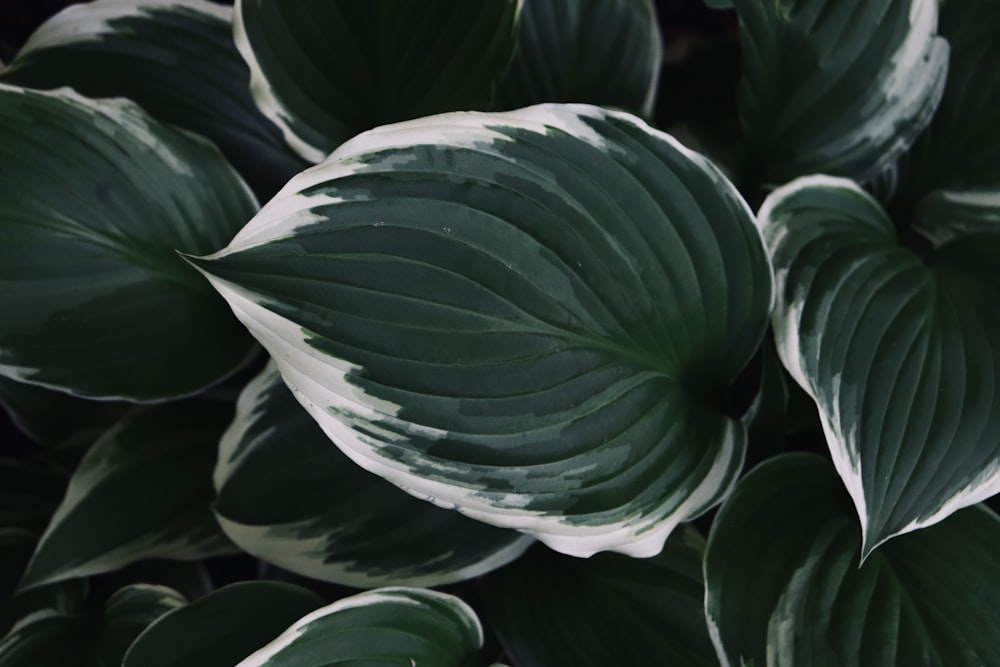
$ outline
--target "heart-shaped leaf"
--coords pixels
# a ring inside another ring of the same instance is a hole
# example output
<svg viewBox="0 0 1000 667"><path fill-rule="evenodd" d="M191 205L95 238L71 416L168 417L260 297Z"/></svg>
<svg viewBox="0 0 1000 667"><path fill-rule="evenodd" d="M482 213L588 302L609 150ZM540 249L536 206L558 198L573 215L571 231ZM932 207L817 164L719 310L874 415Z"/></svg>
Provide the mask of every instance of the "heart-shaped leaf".
<svg viewBox="0 0 1000 667"><path fill-rule="evenodd" d="M494 84L509 63L514 49L521 0L367 0L361 3L350 0L238 0L236 7L236 42L252 73L251 90L262 112L281 127L289 144L310 162L319 162L339 144L360 132L379 125L449 111L485 108Z"/></svg>
<svg viewBox="0 0 1000 667"><path fill-rule="evenodd" d="M306 164L285 143L280 130L260 113L249 92L250 71L233 43L233 9L202 0L99 0L73 5L49 19L34 32L2 75L0 81L32 88L50 89L68 85L88 97L128 97L156 118L210 138L259 195L269 197Z"/></svg>
<svg viewBox="0 0 1000 667"><path fill-rule="evenodd" d="M928 525L1000 491L1000 307L994 295L1000 286L1000 230L958 236L929 250L926 258L902 244L891 221L875 200L850 180L807 176L777 190L765 202L758 216L775 266L778 300L772 321L779 351L785 367L817 404L830 450L862 521L865 556L890 537Z"/></svg>
<svg viewBox="0 0 1000 667"><path fill-rule="evenodd" d="M617 554L599 554L589 559L575 559L538 547L514 563L484 578L480 595L490 627L496 631L509 658L520 667L553 667L567 665L628 665L632 667L673 665L718 667L703 612L704 588L701 569L704 539L693 529L684 525L671 536L661 553L649 559L635 559Z"/></svg>
<svg viewBox="0 0 1000 667"><path fill-rule="evenodd" d="M285 569L317 579L365 588L389 585L433 586L478 576L519 556L533 541L530 537L484 524L416 499L356 465L333 445L284 384L273 363L245 388L238 403L236 418L222 438L215 476L217 517L226 534L245 551Z"/></svg>
<svg viewBox="0 0 1000 667"><path fill-rule="evenodd" d="M211 144L152 120L137 106L122 100L92 101L65 90L47 94L0 84L0 292L0 374L87 397L153 400L187 395L219 380L245 363L256 348L200 277L176 255L176 251L207 252L223 245L256 208L252 193Z"/></svg>
<svg viewBox="0 0 1000 667"><path fill-rule="evenodd" d="M513 60L497 90L498 105L504 109L513 109L545 102L581 102L620 108L648 116L652 110L662 59L661 37L652 0L525 0L521 13L517 46Z"/></svg>
<svg viewBox="0 0 1000 667"><path fill-rule="evenodd" d="M851 504L829 463L816 455L790 454L768 460L741 480L714 521L705 558L706 607L714 640L723 666L814 667L981 667L1000 663L1000 589L994 572L1000 555L1000 517L982 506L966 509L931 528L900 537L870 556L859 569L860 535L852 516Z"/></svg>
<svg viewBox="0 0 1000 667"><path fill-rule="evenodd" d="M557 550L580 556L608 549L645 557L659 552L672 527L707 510L724 496L742 467L745 427L722 409L728 387L754 353L763 335L772 296L771 272L750 211L733 186L707 160L627 114L581 105L542 105L513 112L447 114L380 128L343 145L328 161L296 177L220 253L195 261L272 356L286 382L336 445L363 467L414 493L488 523L531 533Z"/></svg>
<svg viewBox="0 0 1000 667"><path fill-rule="evenodd" d="M864 180L874 176L906 149L930 120L942 94L948 65L948 44L937 36L937 0L881 0L870 2L833 2L829 0L733 0L740 19L744 77L740 87L739 100L747 153L744 176L768 185L778 185L798 176L820 172Z"/></svg>
<svg viewBox="0 0 1000 667"><path fill-rule="evenodd" d="M346 598L308 614L271 642L239 663L238 667L321 667L333 664L362 664L374 667L401 665L439 667L461 667L470 664L470 659L481 647L483 639L481 626L473 610L459 598L435 591L411 588L383 588Z"/></svg>
<svg viewBox="0 0 1000 667"><path fill-rule="evenodd" d="M65 496L42 537L22 582L22 587L114 570L144 558L169 558L189 560L233 552L233 547L218 528L210 509L212 492L211 475L218 440L230 416L216 405L205 402L185 402L140 409L128 415L91 447L74 473Z"/></svg>
<svg viewBox="0 0 1000 667"><path fill-rule="evenodd" d="M286 583L267 581L249 581L226 586L161 616L140 634L126 652L122 667L173 667L177 665L203 665L211 667L234 664L276 637L290 624L323 604L322 599L307 589Z"/></svg>

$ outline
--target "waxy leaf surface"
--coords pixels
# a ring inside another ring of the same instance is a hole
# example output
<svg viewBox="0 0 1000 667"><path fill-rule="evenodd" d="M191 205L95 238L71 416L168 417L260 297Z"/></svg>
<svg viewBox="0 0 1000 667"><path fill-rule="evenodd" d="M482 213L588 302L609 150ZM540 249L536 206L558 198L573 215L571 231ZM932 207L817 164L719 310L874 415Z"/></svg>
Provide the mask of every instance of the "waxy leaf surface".
<svg viewBox="0 0 1000 667"><path fill-rule="evenodd" d="M816 403L833 459L854 503L862 524L865 556L890 537L936 523L956 510L1000 492L1000 304L995 297L1000 286L1000 233L993 229L955 236L928 251L926 257L902 243L891 220L874 199L849 180L818 176L796 180L772 193L758 215L775 267L778 300L772 321L779 353L786 368Z"/></svg>
<svg viewBox="0 0 1000 667"><path fill-rule="evenodd" d="M914 667L977 667L1000 664L1000 588L994 575L1000 552L1000 518L982 505L965 509L930 528L900 537L872 554L859 569L861 538L850 504L830 462L812 454L789 454L767 460L740 481L714 521L705 558L706 611L722 667Z"/></svg>
<svg viewBox="0 0 1000 667"><path fill-rule="evenodd" d="M771 271L748 207L730 183L708 161L630 115L583 105L542 105L513 112L447 114L380 128L343 145L329 160L293 179L221 252L195 261L269 353L298 399L340 449L363 467L416 494L494 525L526 531L566 554L585 555L608 549L645 557L659 552L672 527L719 503L739 472L745 449L745 428L723 409L728 387L760 345L772 297Z"/></svg>

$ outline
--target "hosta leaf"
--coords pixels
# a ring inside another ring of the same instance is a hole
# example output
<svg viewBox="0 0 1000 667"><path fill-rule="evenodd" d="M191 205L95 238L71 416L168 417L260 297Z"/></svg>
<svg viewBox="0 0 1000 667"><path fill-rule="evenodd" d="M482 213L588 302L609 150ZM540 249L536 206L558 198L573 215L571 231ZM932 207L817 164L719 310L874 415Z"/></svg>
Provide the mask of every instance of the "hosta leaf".
<svg viewBox="0 0 1000 667"><path fill-rule="evenodd" d="M733 0L740 19L744 77L740 89L739 100L747 147L746 177L775 186L801 175L820 172L865 179L873 177L907 148L929 121L940 99L948 66L948 44L937 36L937 0L876 0L868 2L835 2L828 0Z"/></svg>
<svg viewBox="0 0 1000 667"><path fill-rule="evenodd" d="M745 428L721 409L728 386L760 344L771 299L771 275L751 214L736 190L708 161L630 115L582 105L543 105L509 113L443 115L376 129L343 146L321 165L298 176L218 254L195 261L275 360L286 382L338 447L363 467L416 494L489 523L531 533L557 550L581 556L609 549L640 556L658 553L671 528L718 503L740 470L745 448Z"/></svg>
<svg viewBox="0 0 1000 667"><path fill-rule="evenodd" d="M21 584L27 586L114 570L143 558L162 558L193 560L234 550L218 527L209 507L213 496L211 477L217 443L229 418L226 410L210 403L193 401L137 409L101 437L86 454L72 478L66 494L42 538Z"/></svg>
<svg viewBox="0 0 1000 667"><path fill-rule="evenodd" d="M545 102L582 102L622 108L647 115L651 114L662 57L661 38L652 0L525 0L521 14L517 45L513 61L497 89L498 104L505 109L513 109Z"/></svg>
<svg viewBox="0 0 1000 667"><path fill-rule="evenodd" d="M293 3L274 0L238 0L236 7L236 42L252 73L252 92L262 112L281 127L289 144L310 162L319 162L339 144L360 132L379 125L449 111L483 108L489 99L493 85L506 68L513 53L520 0L371 0L361 3L350 0L301 0Z"/></svg>
<svg viewBox="0 0 1000 667"><path fill-rule="evenodd" d="M43 610L24 619L4 637L0 638L0 667L38 667L44 665L74 665L87 664L83 659L88 649L89 639L86 627L76 619L62 614L54 610Z"/></svg>
<svg viewBox="0 0 1000 667"><path fill-rule="evenodd" d="M289 625L323 604L319 597L306 589L289 584L265 581L234 583L163 615L142 632L127 651L121 667L173 667L177 665L201 665L212 667L235 664L277 636Z"/></svg>
<svg viewBox="0 0 1000 667"><path fill-rule="evenodd" d="M342 599L306 615L268 644L239 663L236 667L320 667L333 664L362 664L377 667L424 665L431 667L460 667L470 664L469 658L482 646L482 630L474 611L459 598L435 591L411 588L383 588Z"/></svg>
<svg viewBox="0 0 1000 667"><path fill-rule="evenodd" d="M184 596L172 589L163 586L143 584L135 584L120 589L110 596L105 604L103 618L99 636L96 641L94 651L98 664L110 667L121 667L124 656L127 650L140 633L161 616L185 605L187 601Z"/></svg>
<svg viewBox="0 0 1000 667"><path fill-rule="evenodd" d="M256 208L252 194L211 145L148 118L136 105L119 100L91 101L67 91L41 93L0 84L0 264L0 374L84 396L149 400L188 394L214 382L244 363L254 347L196 273L176 256L176 250L202 253L222 246Z"/></svg>
<svg viewBox="0 0 1000 667"><path fill-rule="evenodd" d="M76 437L98 433L112 424L133 406L123 402L97 401L81 399L66 393L54 391L28 383L15 381L5 377L0 377L0 406L7 410L14 424L34 441L46 445L57 445ZM60 415L58 420L53 420L52 415Z"/></svg>
<svg viewBox="0 0 1000 667"><path fill-rule="evenodd" d="M259 195L269 196L306 164L287 147L278 128L261 114L250 95L250 72L233 42L232 9L202 0L100 0L69 7L39 26L1 77L0 81L33 88L69 86L90 97L127 96L157 118L211 138Z"/></svg>
<svg viewBox="0 0 1000 667"><path fill-rule="evenodd" d="M554 667L584 665L620 665L661 667L665 665L704 666L714 667L718 664L707 631L703 609L704 590L701 568L704 539L689 527L682 527L669 538L662 553L649 559L634 559L616 554L599 554L590 559L574 559L537 547L511 565L484 578L481 596L489 626L497 632L509 658L520 667Z"/></svg>
<svg viewBox="0 0 1000 667"><path fill-rule="evenodd" d="M859 569L860 535L853 518L850 503L829 463L813 454L791 454L769 460L742 479L715 519L706 554L706 606L713 635L723 666L836 667L977 667L1000 664L1000 590L994 573L1000 554L1000 517L982 506L966 509L931 528L903 536L871 555Z"/></svg>
<svg viewBox="0 0 1000 667"><path fill-rule="evenodd" d="M865 555L892 536L935 523L960 508L1000 492L1000 306L994 296L1000 284L1000 233L981 232L958 237L931 250L926 259L900 243L891 221L874 200L851 181L826 177L807 177L779 189L766 200L759 216L777 274L778 301L773 320L778 349L787 370L816 402L833 459L862 520Z"/></svg>
<svg viewBox="0 0 1000 667"><path fill-rule="evenodd" d="M532 541L529 537L483 524L417 499L357 466L334 446L289 391L272 363L246 387L238 404L236 418L222 439L215 479L217 494L215 512L225 533L244 550L279 567L314 578L359 587L390 585L438 585L478 576L519 556Z"/></svg>

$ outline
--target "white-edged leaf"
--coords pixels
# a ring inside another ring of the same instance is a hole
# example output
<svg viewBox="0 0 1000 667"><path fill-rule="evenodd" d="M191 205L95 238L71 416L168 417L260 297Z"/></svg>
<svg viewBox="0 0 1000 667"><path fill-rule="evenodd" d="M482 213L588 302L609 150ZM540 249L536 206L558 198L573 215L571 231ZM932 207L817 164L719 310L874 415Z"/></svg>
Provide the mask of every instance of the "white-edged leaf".
<svg viewBox="0 0 1000 667"><path fill-rule="evenodd" d="M861 519L864 537L863 556L891 537L939 522L956 510L1000 492L1000 305L994 296L1000 285L1000 227L952 237L931 247L926 257L906 246L880 205L852 181L822 176L801 178L775 191L763 204L758 217L775 266L778 299L772 321L778 349L785 367L817 404L829 448Z"/></svg>
<svg viewBox="0 0 1000 667"><path fill-rule="evenodd" d="M740 85L739 102L746 143L745 178L774 187L802 175L825 173L865 180L873 177L902 153L931 119L943 92L948 65L948 43L937 35L937 0L875 0L863 2L838 2L830 0L733 0L740 19L744 77Z"/></svg>
<svg viewBox="0 0 1000 667"><path fill-rule="evenodd" d="M145 401L173 398L199 391L242 366L256 349L218 298L175 252L207 252L222 246L257 207L252 193L211 144L150 119L137 105L121 100L91 101L67 90L40 92L0 84L0 284L0 375L92 398L122 398Z"/></svg>
<svg viewBox="0 0 1000 667"><path fill-rule="evenodd" d="M530 537L484 524L416 499L356 465L335 447L289 391L272 363L243 390L233 423L222 437L215 477L217 496L214 508L221 527L232 540L245 551L286 570L317 579L363 588L391 585L436 586L478 576L516 559L533 541Z"/></svg>
<svg viewBox="0 0 1000 667"><path fill-rule="evenodd" d="M158 558L194 560L235 551L220 530L209 507L214 495L211 478L217 443L230 417L225 410L210 402L190 401L136 409L103 435L86 454L73 474L64 498L45 531L22 580L23 587L114 570L143 559Z"/></svg>
<svg viewBox="0 0 1000 667"><path fill-rule="evenodd" d="M812 454L789 454L767 460L741 480L714 520L705 559L706 611L722 667L979 667L1000 664L1000 587L994 574L1000 554L1000 518L982 505L965 509L930 528L900 537L872 554L859 568L861 543L851 504L829 462Z"/></svg>
<svg viewBox="0 0 1000 667"><path fill-rule="evenodd" d="M93 652L99 665L110 667L121 667L125 653L134 641L147 627L165 614L184 606L188 601L182 594L166 586L147 584L133 584L115 591L105 602L104 611L99 633L95 640Z"/></svg>
<svg viewBox="0 0 1000 667"><path fill-rule="evenodd" d="M426 589L395 587L378 589L342 599L304 616L271 642L239 663L236 667L318 667L340 663L390 667L396 665L439 667L464 667L483 644L482 629L474 611L462 600L451 595Z"/></svg>
<svg viewBox="0 0 1000 667"><path fill-rule="evenodd" d="M238 0L236 4L235 42L252 72L251 90L262 112L281 128L289 144L307 160L318 163L339 144L362 131L384 124L443 112L485 108L494 85L513 56L520 0L368 0L359 3L352 0Z"/></svg>
<svg viewBox="0 0 1000 667"><path fill-rule="evenodd" d="M492 524L528 532L561 552L584 556L606 549L647 556L658 553L672 528L720 502L742 467L746 429L723 410L727 389L760 344L772 298L771 272L749 209L736 190L711 163L630 115L583 105L540 105L513 112L449 114L378 128L344 145L324 163L297 176L218 254L193 260L273 357L285 381L336 445L356 463L416 495Z"/></svg>

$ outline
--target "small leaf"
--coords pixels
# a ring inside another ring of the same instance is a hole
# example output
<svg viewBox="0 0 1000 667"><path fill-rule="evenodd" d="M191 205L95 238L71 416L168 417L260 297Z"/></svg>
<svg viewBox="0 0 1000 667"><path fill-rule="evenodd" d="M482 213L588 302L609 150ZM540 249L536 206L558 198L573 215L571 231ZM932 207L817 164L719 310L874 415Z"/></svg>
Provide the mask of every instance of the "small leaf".
<svg viewBox="0 0 1000 667"><path fill-rule="evenodd" d="M163 586L143 584L135 584L120 589L110 596L105 604L104 613L99 635L96 640L94 650L98 664L110 667L120 667L127 650L141 632L163 615L186 604L187 600L177 591Z"/></svg>
<svg viewBox="0 0 1000 667"><path fill-rule="evenodd" d="M71 480L67 493L45 532L22 581L22 587L114 570L142 559L157 558L192 560L232 552L233 547L218 528L209 506L213 497L211 477L218 440L230 416L216 405L202 402L187 402L137 409L99 439L84 457Z"/></svg>
<svg viewBox="0 0 1000 667"><path fill-rule="evenodd" d="M816 403L833 460L855 504L864 534L863 557L893 536L936 523L958 509L976 503L1000 491L1000 306L994 296L1000 284L1000 233L971 234L940 245L924 259L900 242L892 223L874 199L849 180L807 176L773 192L758 214L776 271L778 300L772 320L783 365Z"/></svg>
<svg viewBox="0 0 1000 667"><path fill-rule="evenodd" d="M481 597L490 627L497 632L509 658L520 667L553 667L565 665L622 665L659 667L673 665L713 667L718 664L707 631L703 609L704 590L701 568L704 539L687 525L675 531L660 554L648 559L634 559L616 554L600 554L585 560L562 556L538 547L511 565L483 578Z"/></svg>
<svg viewBox="0 0 1000 667"><path fill-rule="evenodd" d="M774 187L803 174L826 173L864 180L871 178L899 156L929 122L942 95L948 64L948 43L937 36L937 0L881 0L869 2L833 2L826 0L733 0L740 19L744 77L740 87L739 100L748 158L744 175Z"/></svg>
<svg viewBox="0 0 1000 667"><path fill-rule="evenodd" d="M101 0L73 5L53 16L34 32L0 79L19 86L47 89L68 86L89 97L128 97L156 118L210 138L260 196L270 196L306 164L287 147L278 128L259 112L250 94L250 72L233 43L233 9L202 0Z"/></svg>
<svg viewBox="0 0 1000 667"><path fill-rule="evenodd" d="M518 557L532 542L530 537L484 524L416 499L353 463L334 446L288 390L272 363L243 390L234 421L222 438L215 478L217 493L215 512L224 531L242 549L281 568L317 579L358 587L393 585L434 586L478 576Z"/></svg>
<svg viewBox="0 0 1000 667"><path fill-rule="evenodd" d="M542 105L513 112L448 114L380 128L346 143L323 164L296 177L219 254L193 260L270 353L285 381L334 443L355 462L408 491L491 524L526 531L564 554L587 555L606 549L647 556L658 553L672 528L719 503L739 472L745 451L745 428L723 410L727 388L753 355L763 335L772 295L769 266L749 209L736 190L708 161L630 115L582 105Z"/></svg>
<svg viewBox="0 0 1000 667"><path fill-rule="evenodd" d="M349 597L317 610L302 618L271 642L239 663L236 667L320 667L333 664L362 664L377 667L403 666L460 667L470 664L470 658L482 645L482 630L474 611L459 598L431 590L408 588L383 588Z"/></svg>
<svg viewBox="0 0 1000 667"><path fill-rule="evenodd" d="M0 375L88 397L151 400L176 397L197 391L244 365L255 348L216 297L174 251L205 252L222 246L255 209L254 197L211 144L150 119L139 107L121 100L91 101L65 90L47 94L0 84L0 264Z"/></svg>
<svg viewBox="0 0 1000 667"><path fill-rule="evenodd" d="M517 48L511 65L497 89L498 105L504 109L513 109L545 102L582 102L624 109L647 116L651 115L662 58L661 38L652 0L525 0L520 19Z"/></svg>
<svg viewBox="0 0 1000 667"><path fill-rule="evenodd" d="M1000 589L994 573L1000 554L1000 517L982 506L965 509L933 527L898 538L873 554L858 568L861 544L849 501L830 463L812 454L788 454L768 460L742 479L715 519L705 555L706 607L714 641L724 667L747 665L831 667L977 667L1000 664Z"/></svg>
<svg viewBox="0 0 1000 667"><path fill-rule="evenodd" d="M0 667L31 667L86 664L82 657L87 655L89 640L86 627L76 619L62 614L54 610L44 610L25 618L9 633L0 639Z"/></svg>
<svg viewBox="0 0 1000 667"><path fill-rule="evenodd" d="M197 600L163 615L140 634L126 653L122 667L174 667L178 665L202 665L209 667L233 665L278 635L290 624L323 604L319 597L306 589L289 584L265 581L253 581L233 584L219 589Z"/></svg>
<svg viewBox="0 0 1000 667"><path fill-rule="evenodd" d="M371 0L361 3L350 0L302 0L292 3L273 0L238 0L236 7L236 42L252 73L251 90L262 112L281 127L289 144L310 162L319 162L339 144L360 132L379 125L449 111L483 108L489 99L493 85L506 68L513 54L520 0Z"/></svg>

